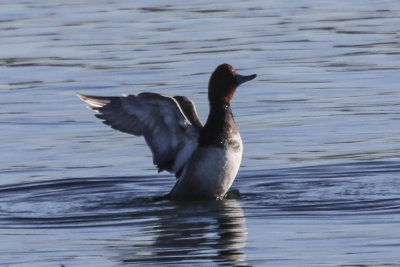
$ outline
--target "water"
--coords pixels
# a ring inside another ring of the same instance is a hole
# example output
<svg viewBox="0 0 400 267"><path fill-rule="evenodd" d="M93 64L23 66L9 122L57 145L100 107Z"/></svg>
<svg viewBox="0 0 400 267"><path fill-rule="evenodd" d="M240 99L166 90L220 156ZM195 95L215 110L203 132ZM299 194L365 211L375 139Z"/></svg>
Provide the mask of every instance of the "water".
<svg viewBox="0 0 400 267"><path fill-rule="evenodd" d="M163 265L242 266L397 266L400 262L400 123L400 78L400 8L397 1L354 1L339 3L328 1L249 1L226 4L214 1L176 1L172 2L126 1L27 1L1 0L0 20L0 262L1 266L158 266ZM151 163L151 155L143 140L111 130L94 117L75 96L76 92L99 95L115 95L145 91L187 96L194 100L204 123L208 113L206 88L210 73L222 62L230 63L242 74L258 73L257 79L239 87L232 105L245 148L242 165L233 187L241 191L241 198L218 202L177 204L153 199L171 190L175 179L166 173L157 174Z"/></svg>

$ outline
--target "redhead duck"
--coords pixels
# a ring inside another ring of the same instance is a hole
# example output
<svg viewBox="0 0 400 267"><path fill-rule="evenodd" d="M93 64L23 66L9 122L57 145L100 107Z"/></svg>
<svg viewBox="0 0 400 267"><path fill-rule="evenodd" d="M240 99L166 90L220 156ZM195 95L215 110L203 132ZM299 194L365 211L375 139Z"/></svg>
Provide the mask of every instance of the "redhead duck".
<svg viewBox="0 0 400 267"><path fill-rule="evenodd" d="M94 115L114 129L131 134L144 137L153 154L153 162L157 167L159 172L165 170L174 174L177 178L175 185L168 195L169 199L178 201L193 200L215 200L222 199L228 191L234 180L240 167L242 156L242 141L232 113L230 103L237 88L241 84L256 78L255 74L247 76L237 74L233 67L228 64L219 65L211 76L208 87L208 95L210 106L210 112L206 124L202 124L197 114L194 102L183 96L176 96L172 97L154 93L143 93L118 97L103 97L78 94L79 98L86 102L98 114Z"/></svg>

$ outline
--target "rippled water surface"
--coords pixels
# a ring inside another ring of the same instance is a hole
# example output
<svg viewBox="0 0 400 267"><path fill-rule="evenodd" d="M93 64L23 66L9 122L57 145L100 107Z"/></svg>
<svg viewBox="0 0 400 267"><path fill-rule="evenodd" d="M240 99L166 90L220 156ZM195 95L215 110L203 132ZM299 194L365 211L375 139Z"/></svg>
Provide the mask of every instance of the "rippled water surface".
<svg viewBox="0 0 400 267"><path fill-rule="evenodd" d="M242 1L238 2L190 1L29 1L1 0L0 16L0 266L158 266L162 265L231 266L399 266L400 257L400 6L398 1ZM257 79L240 87L231 105L245 146L241 169L233 187L241 192L241 197L215 202L177 204L156 198L172 189L174 178L166 173L158 174L152 164L150 151L143 140L113 130L100 123L75 96L75 92L102 95L136 94L143 91L185 95L194 100L203 123L208 115L207 85L210 74L219 63L231 63L240 74L258 73Z"/></svg>

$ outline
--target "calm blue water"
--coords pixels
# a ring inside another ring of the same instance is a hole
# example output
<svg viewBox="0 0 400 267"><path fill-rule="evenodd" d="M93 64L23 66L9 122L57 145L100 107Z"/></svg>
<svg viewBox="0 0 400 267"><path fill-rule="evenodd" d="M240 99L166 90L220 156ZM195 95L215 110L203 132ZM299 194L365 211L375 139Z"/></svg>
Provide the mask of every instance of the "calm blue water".
<svg viewBox="0 0 400 267"><path fill-rule="evenodd" d="M95 1L29 1L1 0L0 29L0 266L178 266L399 266L400 260L400 7L398 1L354 1L337 3L333 1L249 1L233 3L210 1ZM178 204L151 199L170 191L175 179L166 173L158 174L152 164L150 151L143 140L113 130L101 124L75 95L76 92L98 95L116 95L146 91L175 95L185 95L194 100L203 123L208 115L207 84L211 72L223 61L232 64L240 74L258 73L257 79L239 88L232 103L233 110L245 147L243 162L233 187L241 191L242 197L218 202Z"/></svg>

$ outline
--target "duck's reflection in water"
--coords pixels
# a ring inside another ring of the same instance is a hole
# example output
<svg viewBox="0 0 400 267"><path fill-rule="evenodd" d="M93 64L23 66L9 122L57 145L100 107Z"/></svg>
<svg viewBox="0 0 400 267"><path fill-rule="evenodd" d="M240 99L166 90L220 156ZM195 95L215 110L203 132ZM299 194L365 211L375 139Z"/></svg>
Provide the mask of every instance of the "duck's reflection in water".
<svg viewBox="0 0 400 267"><path fill-rule="evenodd" d="M170 209L165 209L163 213L157 212L158 220L154 228L147 230L154 240L147 248L147 252L141 251L139 256L138 251L134 251L129 255L124 253L122 261L125 263L144 263L146 262L171 264L184 263L202 264L210 263L229 266L246 266L245 256L242 250L245 245L247 234L244 214L239 202L233 199L216 202L189 203L172 205Z"/></svg>

